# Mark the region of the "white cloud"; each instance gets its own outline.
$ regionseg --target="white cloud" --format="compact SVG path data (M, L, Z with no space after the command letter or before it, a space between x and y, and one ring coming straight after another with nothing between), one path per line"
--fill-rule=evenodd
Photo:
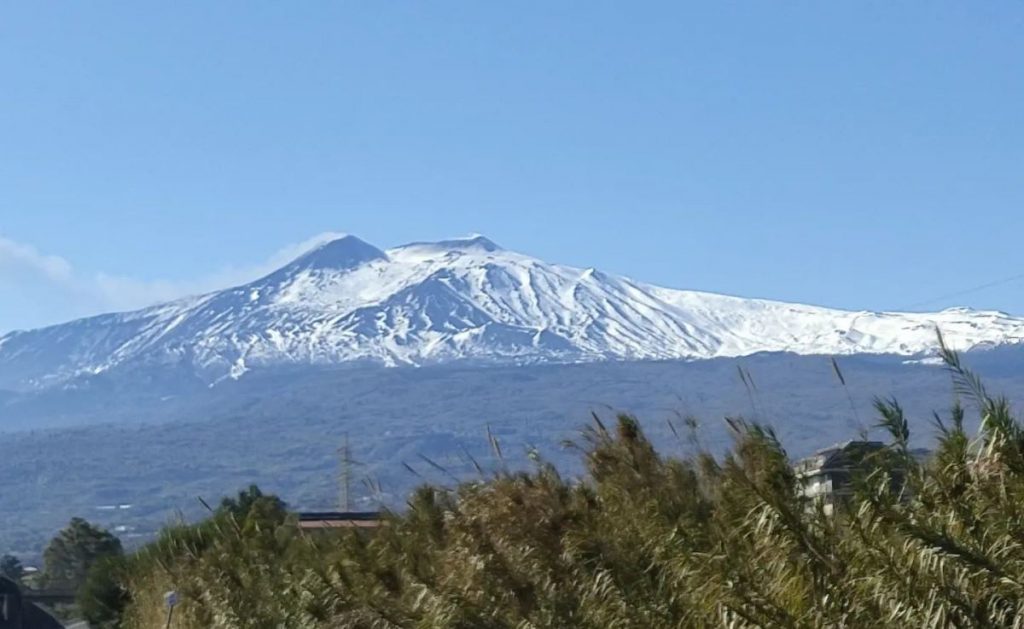
M0 236L0 276L26 274L35 276L58 283L63 283L71 281L73 276L72 266L65 259L55 256L41 254L32 246L16 242Z
M134 309L190 295L205 293L252 281L277 269L312 248L341 236L336 233L327 232L304 241L283 247L262 263L245 267L228 267L198 278L187 280L148 280L104 273L88 274L79 272L65 258L41 253L32 246L0 236L0 285L12 286L14 291L0 290L0 333L14 325L40 325L101 312ZM5 320L3 311L25 310L17 297L34 292L45 291L52 312L40 321Z
M249 282L276 270L313 248L343 235L331 232L325 232L302 242L291 244L280 249L262 263L247 267L228 267L199 278L183 281L153 280L149 281L123 276L118 276L99 273L93 279L94 288L112 309L132 309L167 301L185 296L205 293Z

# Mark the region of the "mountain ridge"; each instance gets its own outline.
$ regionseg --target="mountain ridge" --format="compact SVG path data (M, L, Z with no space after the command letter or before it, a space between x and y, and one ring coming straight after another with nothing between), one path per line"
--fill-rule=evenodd
M385 366L419 366L467 360L499 364L684 359L742 356L765 351L804 354L866 354L927 355L935 351L937 327L951 346L962 351L1024 342L1024 320L999 312L954 308L935 313L893 313L844 310L659 287L595 270L547 263L533 257L504 249L482 235L431 242L416 242L383 250L348 234L318 245L277 270L247 284L129 312L104 314L49 327L0 335L0 389L27 390L58 386L114 370L171 367L188 371L210 385L226 378L241 378L251 369L287 365L363 362Z

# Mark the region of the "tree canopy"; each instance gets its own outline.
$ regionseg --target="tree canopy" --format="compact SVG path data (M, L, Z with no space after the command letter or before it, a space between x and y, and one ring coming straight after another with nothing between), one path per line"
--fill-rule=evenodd
M123 552L120 540L109 532L93 525L81 518L73 518L68 525L57 534L44 551L43 583L50 588L62 588L76 591L85 581L91 567L99 560L106 557L119 556Z
M0 577L4 577L16 582L20 580L24 575L24 568L21 562L18 558L11 555L3 555L0 559Z

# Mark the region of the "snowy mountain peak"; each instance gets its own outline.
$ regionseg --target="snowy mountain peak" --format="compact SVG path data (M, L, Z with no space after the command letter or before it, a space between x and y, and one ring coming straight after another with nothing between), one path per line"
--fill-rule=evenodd
M379 249L352 235L344 235L326 242L305 253L287 265L283 270L297 271L304 270L347 270L355 268L362 264L376 260L387 260L387 255Z
M951 309L935 313L885 313L849 311L656 287L602 272L559 265L503 249L484 236L409 244L384 251L351 235L333 239L300 256L276 272L247 285L132 312L101 316L0 338L0 390L47 387L110 372L134 373L144 367L174 370L208 382L241 377L252 369L356 361L390 366L425 365L461 360L495 363L574 362L604 360L695 359L749 355L753 353L930 355L936 348L936 329L941 330L951 348L963 350L1024 342L1024 320L998 312Z
M471 234L469 236L442 241L436 244L442 247L446 247L454 249L468 249L479 250L489 252L495 252L503 249L493 241L481 234Z
M480 234L473 234L468 236L443 240L435 242L414 242L395 248L395 250L413 250L423 253L462 253L466 252L487 253L496 253L504 250L493 241Z

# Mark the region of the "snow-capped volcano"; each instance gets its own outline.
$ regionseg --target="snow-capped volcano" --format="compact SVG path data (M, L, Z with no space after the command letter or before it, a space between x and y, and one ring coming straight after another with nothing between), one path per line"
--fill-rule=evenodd
M498 363L521 363L659 359L697 359L772 351L812 354L882 353L919 356L935 350L937 327L956 349L1019 343L1024 339L1024 321L1002 313L955 309L930 314L857 312L657 287L594 270L557 265L503 249L483 236L410 244L383 251L350 235L318 246L270 275L242 286L127 313L103 315L32 331L12 333L0 338L0 388L23 389L65 383L82 376L143 367L171 367L191 373L210 383L263 367L364 361L388 366L433 364L468 359Z

